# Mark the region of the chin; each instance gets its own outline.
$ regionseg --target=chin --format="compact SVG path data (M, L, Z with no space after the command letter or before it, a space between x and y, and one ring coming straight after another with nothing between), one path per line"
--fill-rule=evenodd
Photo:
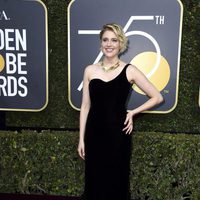
M112 58L118 56L118 53L104 53L105 56L109 58Z

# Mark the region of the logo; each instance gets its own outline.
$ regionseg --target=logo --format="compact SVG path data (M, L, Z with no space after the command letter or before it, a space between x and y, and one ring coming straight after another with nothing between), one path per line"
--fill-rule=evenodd
M27 78L27 74L28 72L26 68L27 62L26 63L27 57L27 45L26 30L24 29L20 31L19 29L7 29L3 30L0 30L0 39L1 37L0 51L4 51L4 58L0 53L0 96L9 97L19 96L20 97L25 97L28 95ZM1 75L3 70L6 70L5 71L4 75Z
M22 0L18 1L8 0L6 1L0 1L0 7L4 9L0 14L0 22L1 26L0 31L0 110L32 111L40 111L46 107L48 100L48 85L47 62L47 36L46 23L47 25L46 7L39 1L24 1ZM7 14L8 12L12 19L11 21Z
M5 11L3 10L4 11L0 11L0 20L10 20L9 16L8 18Z
M176 107L178 96L178 83L179 71L180 49L183 10L181 2L176 0L172 0L164 2L157 0L140 0L126 0L126 4L122 2L115 3L114 0L105 1L89 0L82 1L76 0L71 2L68 8L69 39L69 51L68 55L69 65L69 100L71 105L76 109L80 108L82 92L82 80L84 68L89 64L98 62L102 59L103 53L98 51L100 46L99 35L100 30L104 24L112 22L120 24L129 40L129 46L128 50L125 54L121 55L121 59L128 63L132 64L139 68L163 95L166 102L147 112L163 113L167 113L171 111ZM133 85L133 91L129 102L128 109L132 109L139 106L148 99L144 93L135 85ZM95 10L95 14L91 22L88 10ZM104 14L100 13L103 8ZM109 12L114 9L116 12Z

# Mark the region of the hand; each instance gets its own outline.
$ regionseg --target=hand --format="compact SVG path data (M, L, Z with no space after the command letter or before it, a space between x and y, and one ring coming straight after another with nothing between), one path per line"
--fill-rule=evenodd
M77 149L80 157L84 160L85 160L85 148L84 141L79 141L78 149Z
M130 134L132 132L133 128L133 113L130 111L129 110L126 116L126 119L124 123L125 127L123 130L124 131L126 131L126 134Z

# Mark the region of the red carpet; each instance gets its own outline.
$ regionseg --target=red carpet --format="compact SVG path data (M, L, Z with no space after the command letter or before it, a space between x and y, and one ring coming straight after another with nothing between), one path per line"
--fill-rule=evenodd
M79 197L73 197L57 196L41 195L31 195L15 194L8 194L0 193L0 200L81 200L81 198Z

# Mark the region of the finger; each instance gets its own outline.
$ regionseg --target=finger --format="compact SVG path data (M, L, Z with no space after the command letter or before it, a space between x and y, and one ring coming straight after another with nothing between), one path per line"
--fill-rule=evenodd
M78 149L78 153L81 158L84 159L85 154L83 150L82 149Z
M132 122L132 118L131 118L127 116L125 123L125 124L130 125Z
M85 158L85 152L83 148L81 150L81 156L84 160Z
M130 133L129 132L130 128L129 126L127 130L126 129L126 134Z
M81 158L84 160L85 160L85 158L82 154Z
M81 154L80 153L80 157L84 160L84 156Z
M82 156L84 160L85 158L85 152L83 148L82 152Z
M130 134L131 134L133 130L133 126L132 124L130 131L129 135Z
M127 116L126 119L124 123L124 125L127 124L128 120L129 120Z
M128 125L122 130L125 131L127 132L129 129L130 125Z
M126 132L126 134L130 134L131 131L131 127L129 127Z
M130 131L130 127L132 127L133 123L133 122L132 118L127 116L125 123L126 121L126 125L123 129L124 132L126 129L126 134Z
M127 127L126 134L130 134L131 133L133 129L133 125L132 122L128 124L130 125Z
M127 126L125 127L129 127L133 124L131 120L129 120Z
M128 123L124 129L123 130L123 131L127 129L131 126L132 122L133 121L129 119Z
M123 132L124 131L127 129L128 129L129 126L127 125L123 128Z
M130 135L133 129L133 127L131 126L128 132L129 136Z

